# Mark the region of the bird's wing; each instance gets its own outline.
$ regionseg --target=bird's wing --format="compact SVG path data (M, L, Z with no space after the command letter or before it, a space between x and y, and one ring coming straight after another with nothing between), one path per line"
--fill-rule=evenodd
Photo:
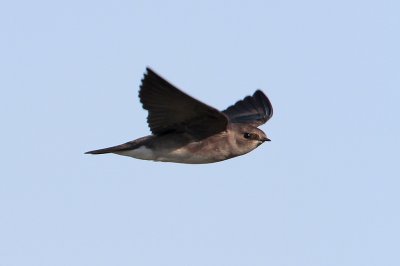
M187 132L200 139L204 138L225 130L228 123L228 118L221 112L216 109L205 104L195 99L178 89L149 68L145 74L140 88L139 97L144 109L148 110L148 115L147 119L149 127L154 135L160 135L171 132Z
M243 123L250 124L257 127L265 123L272 117L273 113L273 109L271 104L269 100L265 94L262 91L258 90L251 96L248 96L232 105L222 112L228 116L230 122L235 123Z

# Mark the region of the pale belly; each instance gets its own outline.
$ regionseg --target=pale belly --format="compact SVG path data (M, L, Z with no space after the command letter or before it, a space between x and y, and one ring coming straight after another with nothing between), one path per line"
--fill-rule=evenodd
M154 151L144 146L142 146L136 149L132 150L118 152L117 154L131 157L139 159L148 160L168 162L184 163L189 164L200 164L211 163L220 161L228 159L232 157L227 150L220 147L197 147L195 143L188 146L183 147L175 149L169 149L158 151Z

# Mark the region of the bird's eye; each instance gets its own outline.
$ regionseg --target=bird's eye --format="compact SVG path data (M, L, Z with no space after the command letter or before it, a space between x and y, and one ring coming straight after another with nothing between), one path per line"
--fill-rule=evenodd
M244 136L244 138L249 139L253 136L252 135L251 133L245 133Z

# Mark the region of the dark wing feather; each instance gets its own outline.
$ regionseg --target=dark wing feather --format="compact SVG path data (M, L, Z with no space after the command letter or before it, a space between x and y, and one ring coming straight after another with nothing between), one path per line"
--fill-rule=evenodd
M144 109L148 110L148 115L147 119L149 127L154 135L160 135L171 132L187 132L192 134L199 139L207 137L222 131L226 129L228 122L227 117L222 113L214 108L203 103L182 92L149 68L147 68L147 72L142 80L142 84L140 88L139 97Z
M258 90L252 96L248 96L232 105L222 112L229 117L229 121L233 123L244 123L251 124L255 126L259 126L265 123L272 117L273 113L273 109L271 104L269 100L265 94L262 91Z

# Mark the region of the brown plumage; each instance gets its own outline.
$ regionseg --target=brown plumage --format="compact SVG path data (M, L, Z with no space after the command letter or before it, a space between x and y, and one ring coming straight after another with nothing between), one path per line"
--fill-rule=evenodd
M264 142L269 140L263 131L257 128L268 121L273 116L273 110L270 101L262 91L258 90L251 96L247 96L222 112L195 99L178 89L148 67L142 82L139 93L139 97L144 109L148 111L147 121L152 134L126 143L108 148L86 152L90 154L96 154L113 153L148 160L195 164L200 163L210 163L224 160L244 154L254 149Z

